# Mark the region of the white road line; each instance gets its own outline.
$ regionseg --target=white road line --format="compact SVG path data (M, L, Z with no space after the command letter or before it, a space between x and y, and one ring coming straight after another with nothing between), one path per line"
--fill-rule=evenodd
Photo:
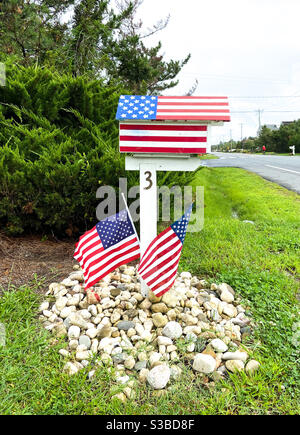
M295 173L300 175L300 172L292 170L279 167L270 165L264 165L266 166L277 169L289 172Z

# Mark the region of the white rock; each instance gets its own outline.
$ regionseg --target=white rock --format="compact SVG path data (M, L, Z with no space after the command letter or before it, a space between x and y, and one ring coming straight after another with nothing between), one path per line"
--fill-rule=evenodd
M79 370L79 368L74 364L70 362L67 362L64 367L63 370L65 372L69 375L72 375L76 374Z
M77 326L72 325L69 329L68 331L68 335L69 339L79 339L80 335L80 328Z
M247 352L237 351L235 352L227 352L223 354L222 359L225 360L240 360L244 362L247 360L248 356Z
M182 333L182 329L181 325L178 322L172 321L166 324L162 331L162 334L167 337L171 339L176 339L181 337Z
M39 312L43 312L44 310L48 310L49 306L50 305L48 301L43 301L45 302L42 302L39 308Z
M76 352L76 360L79 361L87 360L92 357L92 352L88 350L83 350L85 351L80 351Z
M67 306L78 306L81 300L82 296L82 295L78 293L74 295L72 295L74 296L69 299L68 298Z
M60 349L59 352L59 354L65 357L67 357L71 354L65 349Z
M247 364L245 368L245 371L249 374L253 373L259 369L260 365L260 363L258 361L254 360L250 360Z
M220 296L220 299L225 302L230 303L234 301L234 296L229 291L225 290L223 290Z
M173 343L172 339L168 338L170 337L163 336L159 336L158 335L157 340L158 345L162 345L166 346L174 344Z
M62 311L66 306L68 301L68 298L66 297L61 297L56 300L55 305L58 311Z
M228 350L228 346L220 339L216 338L217 339L213 339L210 343L212 347L213 347L215 351L223 353L227 351Z
M76 307L74 306L71 306L63 308L61 312L60 311L60 316L63 320L64 319L70 316L71 313L76 311Z
M193 369L202 373L208 374L211 373L215 370L217 365L216 361L212 356L204 354L197 354L195 357L193 365Z
M125 359L124 364L125 368L129 369L129 370L133 369L134 366L136 362L134 358L132 357L134 356L129 356Z
M182 272L180 275L181 278L186 279L191 279L192 277L192 276L190 272Z
M187 347L187 352L194 352L195 348L195 343L190 343Z
M78 340L73 339L69 341L69 349L72 350L76 350L78 346L79 343Z
M88 325L87 323L82 317L79 313L80 312L74 312L69 315L68 318L71 324L79 327L83 329L88 329ZM73 307L68 307L71 308Z
M48 318L52 316L53 312L52 314L52 311L47 310L43 310L43 315Z
M154 389L164 389L167 384L170 378L171 373L169 368L167 365L161 364L151 369L147 375L147 380L150 386Z
M128 375L124 375L126 376L120 376L116 377L116 381L121 384L123 385L127 383L129 380L130 379Z
M91 328L86 331L86 335L92 339L96 338L99 332L96 328Z
M223 310L223 314L227 315L227 316L232 318L237 316L237 311L235 307L231 304L230 304L223 302L223 306L222 304Z
M161 359L162 357L162 355L161 354L157 352L153 352L149 358L150 367L152 367L154 363L155 363Z
M225 366L230 372L241 371L244 369L244 365L243 361L234 359L230 360L227 360L225 364Z

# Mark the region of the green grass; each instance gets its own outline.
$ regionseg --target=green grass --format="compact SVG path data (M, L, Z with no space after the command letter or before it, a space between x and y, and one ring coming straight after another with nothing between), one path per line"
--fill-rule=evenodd
M299 291L300 215L300 199L297 195L246 171L229 168L202 168L197 174L194 183L205 187L205 222L202 232L188 234L184 246L180 268L218 282L229 282L242 299L258 326L246 345L254 358L261 362L261 370L254 375L234 374L227 380L217 383L213 389L207 389L199 376L194 377L187 369L181 380L171 384L166 397L156 398L146 386L139 387L136 399L123 404L111 400L113 381L107 369L100 368L92 382L87 380L88 367L71 378L62 373L64 361L57 351L65 345L64 341L54 342L50 333L42 329L37 320L37 307L42 298L35 290L43 284L37 283L4 293L0 301L0 322L4 324L7 332L6 346L0 349L0 414L104 414L115 415L170 414L299 414L299 372L297 368L299 349L293 340L293 327L297 321L297 302L295 295ZM254 225L241 222L245 219L252 220Z
M219 159L219 157L212 154L206 154L199 156L199 159L202 160L215 159Z

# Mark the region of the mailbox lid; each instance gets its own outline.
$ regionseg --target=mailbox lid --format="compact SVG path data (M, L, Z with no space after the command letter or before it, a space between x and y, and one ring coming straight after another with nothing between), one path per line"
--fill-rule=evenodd
M203 124L196 123L168 122L152 122L127 121L120 122L119 129L120 134L119 139L121 153L158 153L189 154L199 154L206 153L211 149L208 142L209 130L210 126Z
M230 114L228 97L224 96L148 96L126 95L121 95L119 101L116 117L119 121L132 120L158 120L165 121L169 120L186 121L216 121L222 122L230 121Z

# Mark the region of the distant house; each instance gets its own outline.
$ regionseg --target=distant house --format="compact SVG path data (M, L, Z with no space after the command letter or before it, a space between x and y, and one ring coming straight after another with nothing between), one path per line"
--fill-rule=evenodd
M257 134L259 135L263 127L267 127L269 129L273 131L278 130L278 128L276 124L264 124L266 125L262 125L258 130Z
M292 124L296 121L282 121L281 126Z

